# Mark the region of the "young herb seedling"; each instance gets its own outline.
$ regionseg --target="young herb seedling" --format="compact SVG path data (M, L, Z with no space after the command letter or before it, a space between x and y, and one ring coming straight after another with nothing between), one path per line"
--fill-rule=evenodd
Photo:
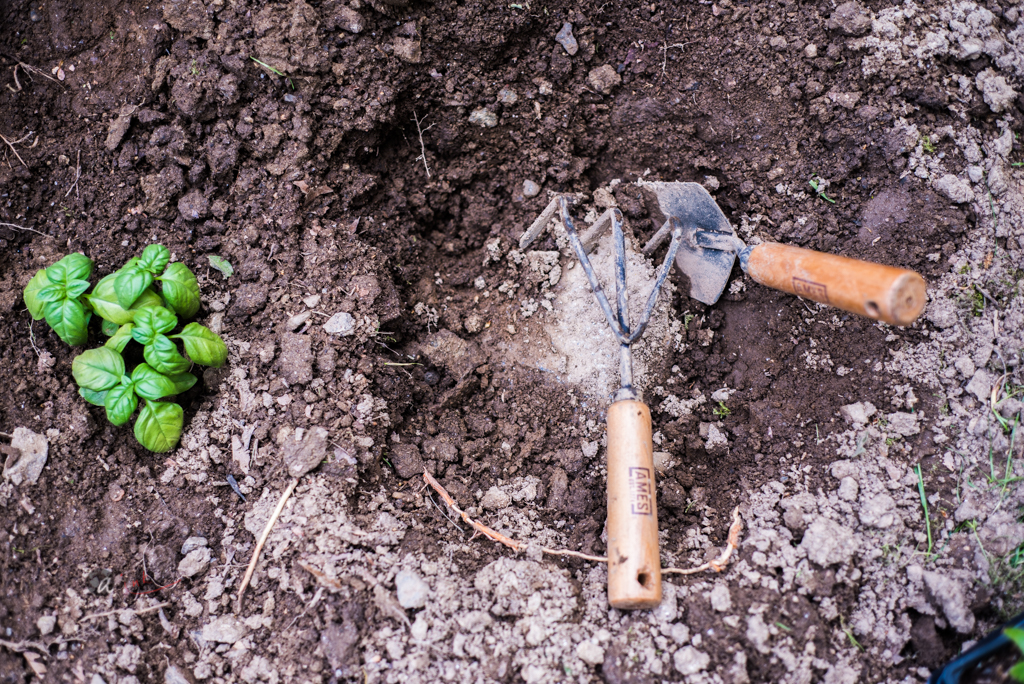
M816 193L818 197L830 203L835 204L836 202L825 193L825 183L816 175L809 180L809 184Z
M132 258L122 269L101 279L90 294L85 295L94 263L82 254L71 254L37 273L25 288L24 299L33 319L44 318L63 340L76 347L88 341L88 321L94 312L102 320L101 331L110 337L102 347L81 352L72 362L72 373L86 401L105 408L108 421L117 426L128 422L142 403L134 428L135 438L148 449L157 453L171 450L181 437L184 411L180 405L163 400L189 390L198 380L190 371L193 364L220 367L227 361L227 347L219 336L198 323L188 323L176 334L171 334L178 326L178 316L186 318L196 315L201 304L197 277L182 263L170 263L170 251L162 245L148 245L140 257ZM132 341L142 344L144 361L128 373L122 353ZM182 343L186 356L179 351L178 340Z

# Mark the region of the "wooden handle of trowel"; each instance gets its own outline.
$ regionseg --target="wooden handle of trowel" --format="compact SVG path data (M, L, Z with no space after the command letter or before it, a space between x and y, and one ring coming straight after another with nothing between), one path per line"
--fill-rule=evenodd
M921 275L912 271L776 243L763 243L752 248L746 272L756 281L767 286L890 324L900 326L910 325L921 313L926 303L926 284Z
M607 488L608 585L609 605L619 609L651 609L660 603L662 595L651 416L648 407L640 401L622 400L611 404L608 409Z

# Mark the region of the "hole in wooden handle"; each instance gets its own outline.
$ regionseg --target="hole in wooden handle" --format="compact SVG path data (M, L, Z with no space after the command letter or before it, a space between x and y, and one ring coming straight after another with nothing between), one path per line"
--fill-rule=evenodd
M866 312L869 317L877 319L880 315L880 310L876 302L870 300L865 303L865 308Z
M648 583L650 582L651 576L647 572L641 571L637 576L637 580L639 584L645 588L649 588Z

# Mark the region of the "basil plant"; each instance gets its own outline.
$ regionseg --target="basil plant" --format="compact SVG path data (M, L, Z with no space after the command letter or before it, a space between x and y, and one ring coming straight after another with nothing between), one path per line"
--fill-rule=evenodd
M133 258L119 270L101 279L89 294L85 294L94 263L82 254L71 254L33 276L24 292L25 303L34 319L44 318L64 341L76 347L88 342L88 324L93 312L102 320L101 331L109 337L104 346L78 354L71 366L81 396L90 403L104 407L108 420L115 425L124 425L138 412L133 431L138 442L153 452L166 452L178 444L183 426L183 407L166 399L189 390L198 380L190 371L195 364L220 368L227 360L227 348L220 336L198 323L187 323L177 333L180 318L194 317L201 304L197 277L182 263L170 263L170 251L162 245L148 245L140 257ZM144 361L128 372L123 355L128 344L140 344Z

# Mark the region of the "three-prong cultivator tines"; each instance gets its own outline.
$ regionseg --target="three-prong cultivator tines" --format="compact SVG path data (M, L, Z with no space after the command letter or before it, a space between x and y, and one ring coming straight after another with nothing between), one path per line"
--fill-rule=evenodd
M662 596L651 416L649 408L640 400L633 386L631 344L642 336L654 310L660 290L673 263L683 237L684 227L674 216L665 221L673 237L639 322L631 328L628 312L625 244L622 213L615 208L609 210L613 241L616 306L614 311L599 282L569 212L569 200L564 196L558 199L561 218L572 247L584 270L594 294L620 346L620 388L615 393L607 412L607 490L608 586L609 603L613 608L628 609L651 608L659 604Z

